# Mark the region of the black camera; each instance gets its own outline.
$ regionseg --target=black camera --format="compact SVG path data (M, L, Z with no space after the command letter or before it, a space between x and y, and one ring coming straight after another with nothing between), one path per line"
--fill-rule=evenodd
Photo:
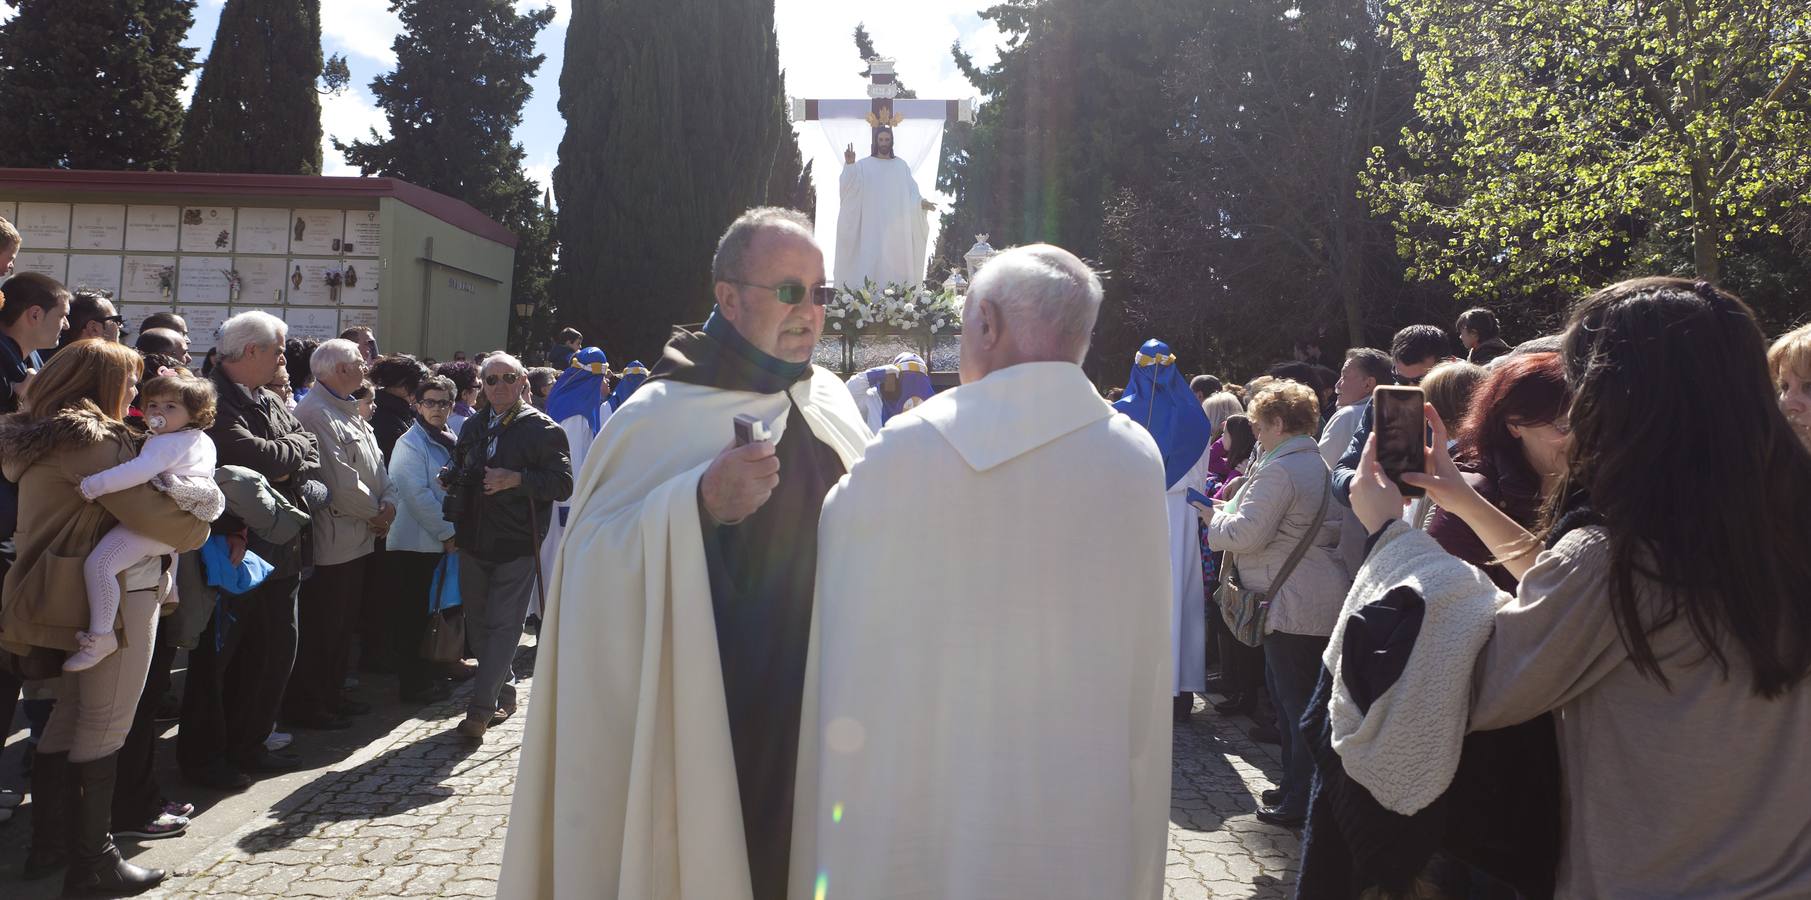
M441 469L439 477L446 490L442 507L443 519L458 524L470 511L471 505L483 492L483 470L481 465L462 465L463 459L456 458L453 462Z

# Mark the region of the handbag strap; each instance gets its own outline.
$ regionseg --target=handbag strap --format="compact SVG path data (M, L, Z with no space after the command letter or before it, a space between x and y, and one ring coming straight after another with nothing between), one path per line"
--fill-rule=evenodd
M430 593L432 607L430 611L430 615L441 612L442 610L441 602L446 575L447 563L451 554L443 552L442 559L436 568L433 588Z
M1331 492L1329 476L1323 476L1322 481L1322 496L1314 519L1294 548L1285 563L1264 593L1273 599L1304 556L1323 523L1328 506Z

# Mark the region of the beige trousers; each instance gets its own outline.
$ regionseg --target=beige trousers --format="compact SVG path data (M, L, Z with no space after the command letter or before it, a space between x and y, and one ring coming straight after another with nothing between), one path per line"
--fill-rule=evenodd
M72 763L89 762L119 751L131 726L149 669L159 609L156 590L136 590L125 594L119 615L125 634L118 650L87 670L60 675L57 701L37 749L43 753L68 752Z

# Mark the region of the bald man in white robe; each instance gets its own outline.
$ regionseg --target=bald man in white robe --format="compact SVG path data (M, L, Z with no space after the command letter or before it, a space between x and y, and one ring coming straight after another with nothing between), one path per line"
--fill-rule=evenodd
M1088 900L1161 896L1167 840L1171 749L1170 585L1163 464L1148 432L1104 403L1080 368L1102 295L1099 279L1066 250L1040 244L1006 252L983 269L968 296L961 355L963 385L896 417L827 497L820 523L817 729L801 738L799 810L795 820L792 897Z

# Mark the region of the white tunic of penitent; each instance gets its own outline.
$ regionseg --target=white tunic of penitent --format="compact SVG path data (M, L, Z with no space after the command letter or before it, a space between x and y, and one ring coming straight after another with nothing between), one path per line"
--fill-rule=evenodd
M1079 366L1045 362L1009 366L897 416L824 503L818 575L820 706L814 740L801 746L799 799L815 804L795 814L793 895L870 900L904 897L976 900L1007 898L1154 900L1162 894L1170 779L1169 587L1161 458L1148 432L1104 403ZM1061 712L1027 698L1061 696ZM816 755L818 780L808 788L809 754ZM912 522L959 524L949 527L901 528Z
M1196 465L1166 493L1170 524L1170 548L1174 603L1172 607L1172 646L1176 693L1204 691L1206 680L1205 643L1206 638L1205 593L1199 516L1188 501L1187 490L1191 486L1200 491L1208 474L1209 453L1204 453Z
M585 458L596 437L588 420L584 416L572 415L558 423L567 436L572 471L576 473L582 471ZM570 515L570 500L557 502L554 507L547 533L540 549L542 573L551 573ZM614 411L607 399L600 404L598 412L598 428L600 432ZM546 585L531 598L530 613L538 617L543 617L542 599Z
M845 165L840 177L840 209L838 214L835 281L840 285L860 287L867 279L882 287L891 284L914 285L923 280L929 224L917 183L907 162L897 158L870 157Z

